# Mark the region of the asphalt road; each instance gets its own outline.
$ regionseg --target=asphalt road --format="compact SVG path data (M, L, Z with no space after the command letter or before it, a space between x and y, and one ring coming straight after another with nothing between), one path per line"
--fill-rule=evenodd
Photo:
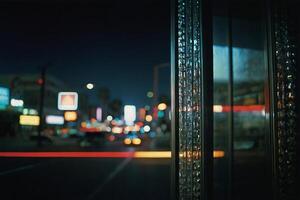
M86 200L128 200L166 200L170 199L170 168L171 160L168 158L135 158L131 157L125 158L10 158L0 157L0 199L3 200ZM144 141L141 146L126 146L120 141L109 142L107 141L94 144L90 146L83 147L78 144L77 139L67 139L66 141L60 140L53 144L45 144L42 148L32 144L26 145L19 142L15 145L10 141L0 148L2 152L8 151L59 152L91 152L130 152L141 151L170 150L169 143L169 139L163 139Z
M17 152L40 151L100 151L122 151L141 150L145 151L154 150L170 150L170 137L162 137L151 139L142 140L142 144L138 146L130 145L123 145L123 139L119 139L111 142L104 138L97 138L91 142L86 139L74 138L63 138L55 137L53 143L48 143L44 141L42 147L37 147L37 140L25 140L21 138L20 139L16 138L0 138L0 152L19 151Z
M33 200L92 200L119 200L123 199L138 200L163 200L170 199L170 159L155 159L117 158L0 158L0 182L1 190L0 199L7 200L22 200L26 199Z

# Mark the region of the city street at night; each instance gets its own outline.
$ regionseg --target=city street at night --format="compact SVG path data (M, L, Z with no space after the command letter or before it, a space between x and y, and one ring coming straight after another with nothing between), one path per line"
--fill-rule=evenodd
M105 0L0 0L0 200L300 200L300 100L300 0Z
M170 159L161 159L113 158L16 158L0 158L0 171L1 195L2 199L48 199L63 200L67 199L80 200L118 199L129 199L136 200L143 199L147 200L158 199L169 199L170 191Z
M117 199L170 199L171 163L171 155L169 150L169 138L165 138L155 139L144 143L140 146L130 146L124 145L122 141L117 141L111 142L105 139L96 145L81 147L76 138L72 140L68 139L64 141L56 141L57 144L43 144L43 146L37 146L32 143L26 146L9 146L2 145L4 152L0 152L0 177L1 195L5 199L54 199L59 200L72 199L76 200ZM21 149L27 151L15 151Z

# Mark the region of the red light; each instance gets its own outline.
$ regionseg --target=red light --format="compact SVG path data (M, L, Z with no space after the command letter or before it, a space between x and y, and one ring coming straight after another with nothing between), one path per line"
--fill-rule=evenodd
M110 135L109 137L108 135L108 141L113 142L115 140L115 136L114 135Z
M142 122L137 122L136 124L140 127L141 127L145 124Z
M91 127L87 128L88 127L84 127L80 128L81 133L82 132L91 133L99 133L100 132L99 129L95 127Z
M233 108L229 107L231 106L222 106L222 112L229 112L233 109L233 112L259 112L264 111L265 107L264 105L234 105Z
M155 107L153 109L153 117L156 121L158 118L158 109L159 108Z
M171 151L132 151L128 152L0 152L0 157L8 157L29 158L145 158L171 158ZM224 151L216 150L215 150L213 154L214 158L220 158L224 157ZM188 152L184 152L179 156L183 157L190 156L194 156ZM201 154L195 154L195 156L201 156Z
M134 152L0 152L0 157L24 157L41 158L45 157L54 158L59 158L57 157L66 158L126 158L130 158L134 157Z
M69 130L67 128L63 128L62 130L61 128L61 133L63 134L67 134Z
M37 81L38 85L42 85L44 82L42 78L39 78Z

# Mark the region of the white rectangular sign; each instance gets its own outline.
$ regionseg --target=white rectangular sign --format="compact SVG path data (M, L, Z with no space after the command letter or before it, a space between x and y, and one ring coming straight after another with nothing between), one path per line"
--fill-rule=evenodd
M58 95L58 109L61 110L77 110L78 106L78 93L76 92L60 92Z
M126 105L124 108L124 119L126 123L126 124L130 125L133 124L133 123L136 119L136 107L133 105Z
M63 116L55 115L49 115L47 116L46 117L46 123L52 125L63 125L64 123L64 118Z

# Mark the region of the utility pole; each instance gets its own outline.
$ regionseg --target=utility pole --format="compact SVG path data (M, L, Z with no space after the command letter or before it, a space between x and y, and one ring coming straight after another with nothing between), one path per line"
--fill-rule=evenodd
M43 130L44 126L44 105L45 93L46 75L46 71L48 67L48 65L43 65L41 69L41 76L38 81L38 83L41 87L40 88L40 100L39 111L40 123L38 129L38 146L42 146L42 139L41 134Z

